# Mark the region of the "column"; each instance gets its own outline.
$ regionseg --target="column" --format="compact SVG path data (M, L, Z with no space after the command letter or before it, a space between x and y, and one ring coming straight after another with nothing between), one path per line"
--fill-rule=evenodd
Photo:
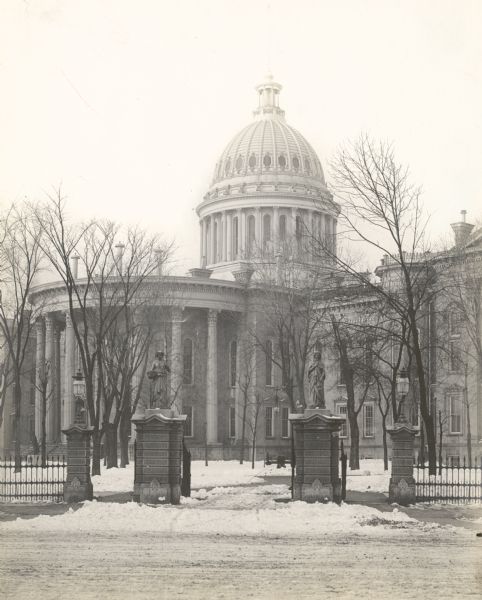
M337 220L335 219L333 219L333 253L336 257L337 251Z
M54 393L53 396L52 408L54 412L54 420L53 435L56 443L60 442L61 434L60 432L61 428L61 353L60 343L61 335L60 329L57 323L54 323L54 329L53 333L54 341L54 368L53 373L54 377L53 388Z
M182 348L181 332L182 324L182 317L183 309L179 307L174 307L171 311L171 324L172 328L171 349L171 397L174 402L171 408L176 408L178 413L182 414L182 391L183 371Z
M38 442L40 445L42 434L42 396L42 383L44 375L45 361L45 337L44 322L41 318L36 321L36 375L35 379L36 383L35 398L35 435Z
M209 218L210 218L210 259L208 262L212 264L216 263L215 250L215 244L216 246L215 239L215 229L214 225L215 223L215 219L213 214L211 214Z
M244 227L243 229L242 218L242 213L241 209L237 209L238 227L238 247L237 256L233 258L237 259L241 258L243 255L244 248L242 244L243 233Z
M64 370L64 392L62 418L62 428L67 429L74 421L73 379L74 371L74 332L70 313L66 313L65 318L65 347Z
M218 409L217 404L217 310L210 309L208 312L208 328L207 351L207 378L206 401L206 428L207 444L213 444L217 443L217 413Z
M273 248L277 251L279 247L279 206L273 207L272 224L272 238L274 243Z
M54 321L52 315L47 315L45 322L46 331L45 332L45 361L46 369L48 369L46 403L46 438L48 443L52 444L55 440L55 421L54 398L55 389L54 382L55 355L54 350Z
M221 228L222 234L221 255L221 259L224 263L227 259L227 218L226 211L223 211L221 218L222 227Z
M255 217L256 221L255 228L255 234L256 238L255 243L255 250L258 254L263 248L263 229L261 209L258 207L255 211Z
M204 228L204 219L199 220L200 230L200 266L203 267L204 255L205 257L204 250L204 235L205 237Z
M239 248L239 258L245 258L246 254L246 212L241 210L239 212L240 218L239 225L240 225Z
M226 245L226 260L229 261L233 260L232 253L233 240L232 237L232 230L233 212L228 212L227 215L227 222Z

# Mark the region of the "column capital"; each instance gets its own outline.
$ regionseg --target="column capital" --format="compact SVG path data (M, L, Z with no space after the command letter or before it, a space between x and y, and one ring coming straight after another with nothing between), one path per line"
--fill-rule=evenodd
M171 308L171 318L172 322L182 322L183 318L183 316L184 306L176 306Z
M52 332L54 328L55 322L54 318L51 314L47 314L45 317L45 324L47 331Z
M209 309L208 312L208 325L212 326L216 325L217 321L217 318L219 310L215 309Z

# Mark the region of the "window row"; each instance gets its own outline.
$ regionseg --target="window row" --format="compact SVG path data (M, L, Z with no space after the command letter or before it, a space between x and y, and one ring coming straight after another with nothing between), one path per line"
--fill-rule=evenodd
M275 158L270 152L266 152L262 157L254 153L250 154L247 160L247 168L253 172L260 167L266 170L270 170L276 166L282 170L289 168L287 156L282 152ZM234 161L229 156L225 161L223 166L222 162L219 163L217 175L219 179L223 175L228 176L233 172L237 174L241 173L245 167L246 157L240 154ZM306 173L311 174L312 170L312 164L310 160L307 156L303 156L303 164L297 155L291 156L291 169L296 172L300 172L302 164Z

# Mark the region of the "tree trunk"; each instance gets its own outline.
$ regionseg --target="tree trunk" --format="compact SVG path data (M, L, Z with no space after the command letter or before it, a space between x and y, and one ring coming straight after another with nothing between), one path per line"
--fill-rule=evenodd
M15 443L14 451L15 453L15 472L21 472L21 393L20 376L16 372L14 386L14 396L15 416L14 421Z
M427 392L427 386L425 376L425 367L419 343L418 332L415 325L412 327L412 336L414 348L413 353L415 358L419 388L420 407L420 411L425 429L426 440L428 452L429 470L429 474L436 475L436 465L437 461L436 448L436 440L433 417L430 411L429 400ZM413 313L411 320L412 324L417 322Z
M46 446L46 406L47 402L46 402L45 393L42 398L41 415L41 463L42 467L45 467L47 463L46 462L47 457Z
M384 470L387 471L388 469L388 451L387 438L386 419L386 415L382 415L382 438L383 450Z
M243 407L242 426L241 442L240 451L240 464L244 463L245 444L246 430L246 422L247 404L246 397L244 403Z
M439 475L443 474L442 473L442 462L443 458L442 456L443 448L442 450L443 436L443 425L442 420L441 411L439 411L439 446L438 450L439 470Z
M349 418L350 430L350 444L349 465L351 470L356 470L360 469L359 456L359 430L356 413L353 413L353 417Z
M123 411L121 418L119 429L120 455L120 468L125 468L129 463L129 442L131 426L130 421L130 406L129 409Z
M104 431L105 449L106 465L107 469L113 468L117 468L117 428L114 423L105 423L103 427Z
M96 428L93 433L92 440L92 475L101 475L101 441L102 435L100 431Z
M424 426L422 422L420 429L420 438L419 459L419 464L424 465L426 460L425 455L425 439Z

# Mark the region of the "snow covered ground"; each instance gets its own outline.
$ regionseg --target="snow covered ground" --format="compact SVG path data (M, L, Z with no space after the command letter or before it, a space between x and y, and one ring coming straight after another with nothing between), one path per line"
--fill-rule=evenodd
M218 487L208 491L204 489L194 492L191 498L183 499L180 507L165 505L152 506L133 503L85 502L79 510L71 509L63 515L52 516L42 515L29 520L19 519L2 524L2 529L23 531L102 532L151 532L177 534L297 538L305 536L310 537L338 533L378 536L389 535L394 529L412 533L440 530L440 525L419 521L394 508L393 512L382 512L374 508L359 505L309 504L302 502L292 502L288 503L276 501L290 498L288 485L265 485L259 486Z
M263 461L257 461L253 470L249 462L240 465L238 461L210 461L206 468L204 461L193 461L191 467L191 483L192 489L209 488L219 486L247 485L266 482L263 478L273 476L291 476L291 467L278 469L275 465L264 466ZM347 478L347 489L357 491L387 492L390 475L390 472L383 472L383 460L368 459L361 461L361 469L357 471L348 471ZM101 476L93 476L94 493L117 492L131 492L133 488L134 473L133 464L129 464L125 469L103 469Z

